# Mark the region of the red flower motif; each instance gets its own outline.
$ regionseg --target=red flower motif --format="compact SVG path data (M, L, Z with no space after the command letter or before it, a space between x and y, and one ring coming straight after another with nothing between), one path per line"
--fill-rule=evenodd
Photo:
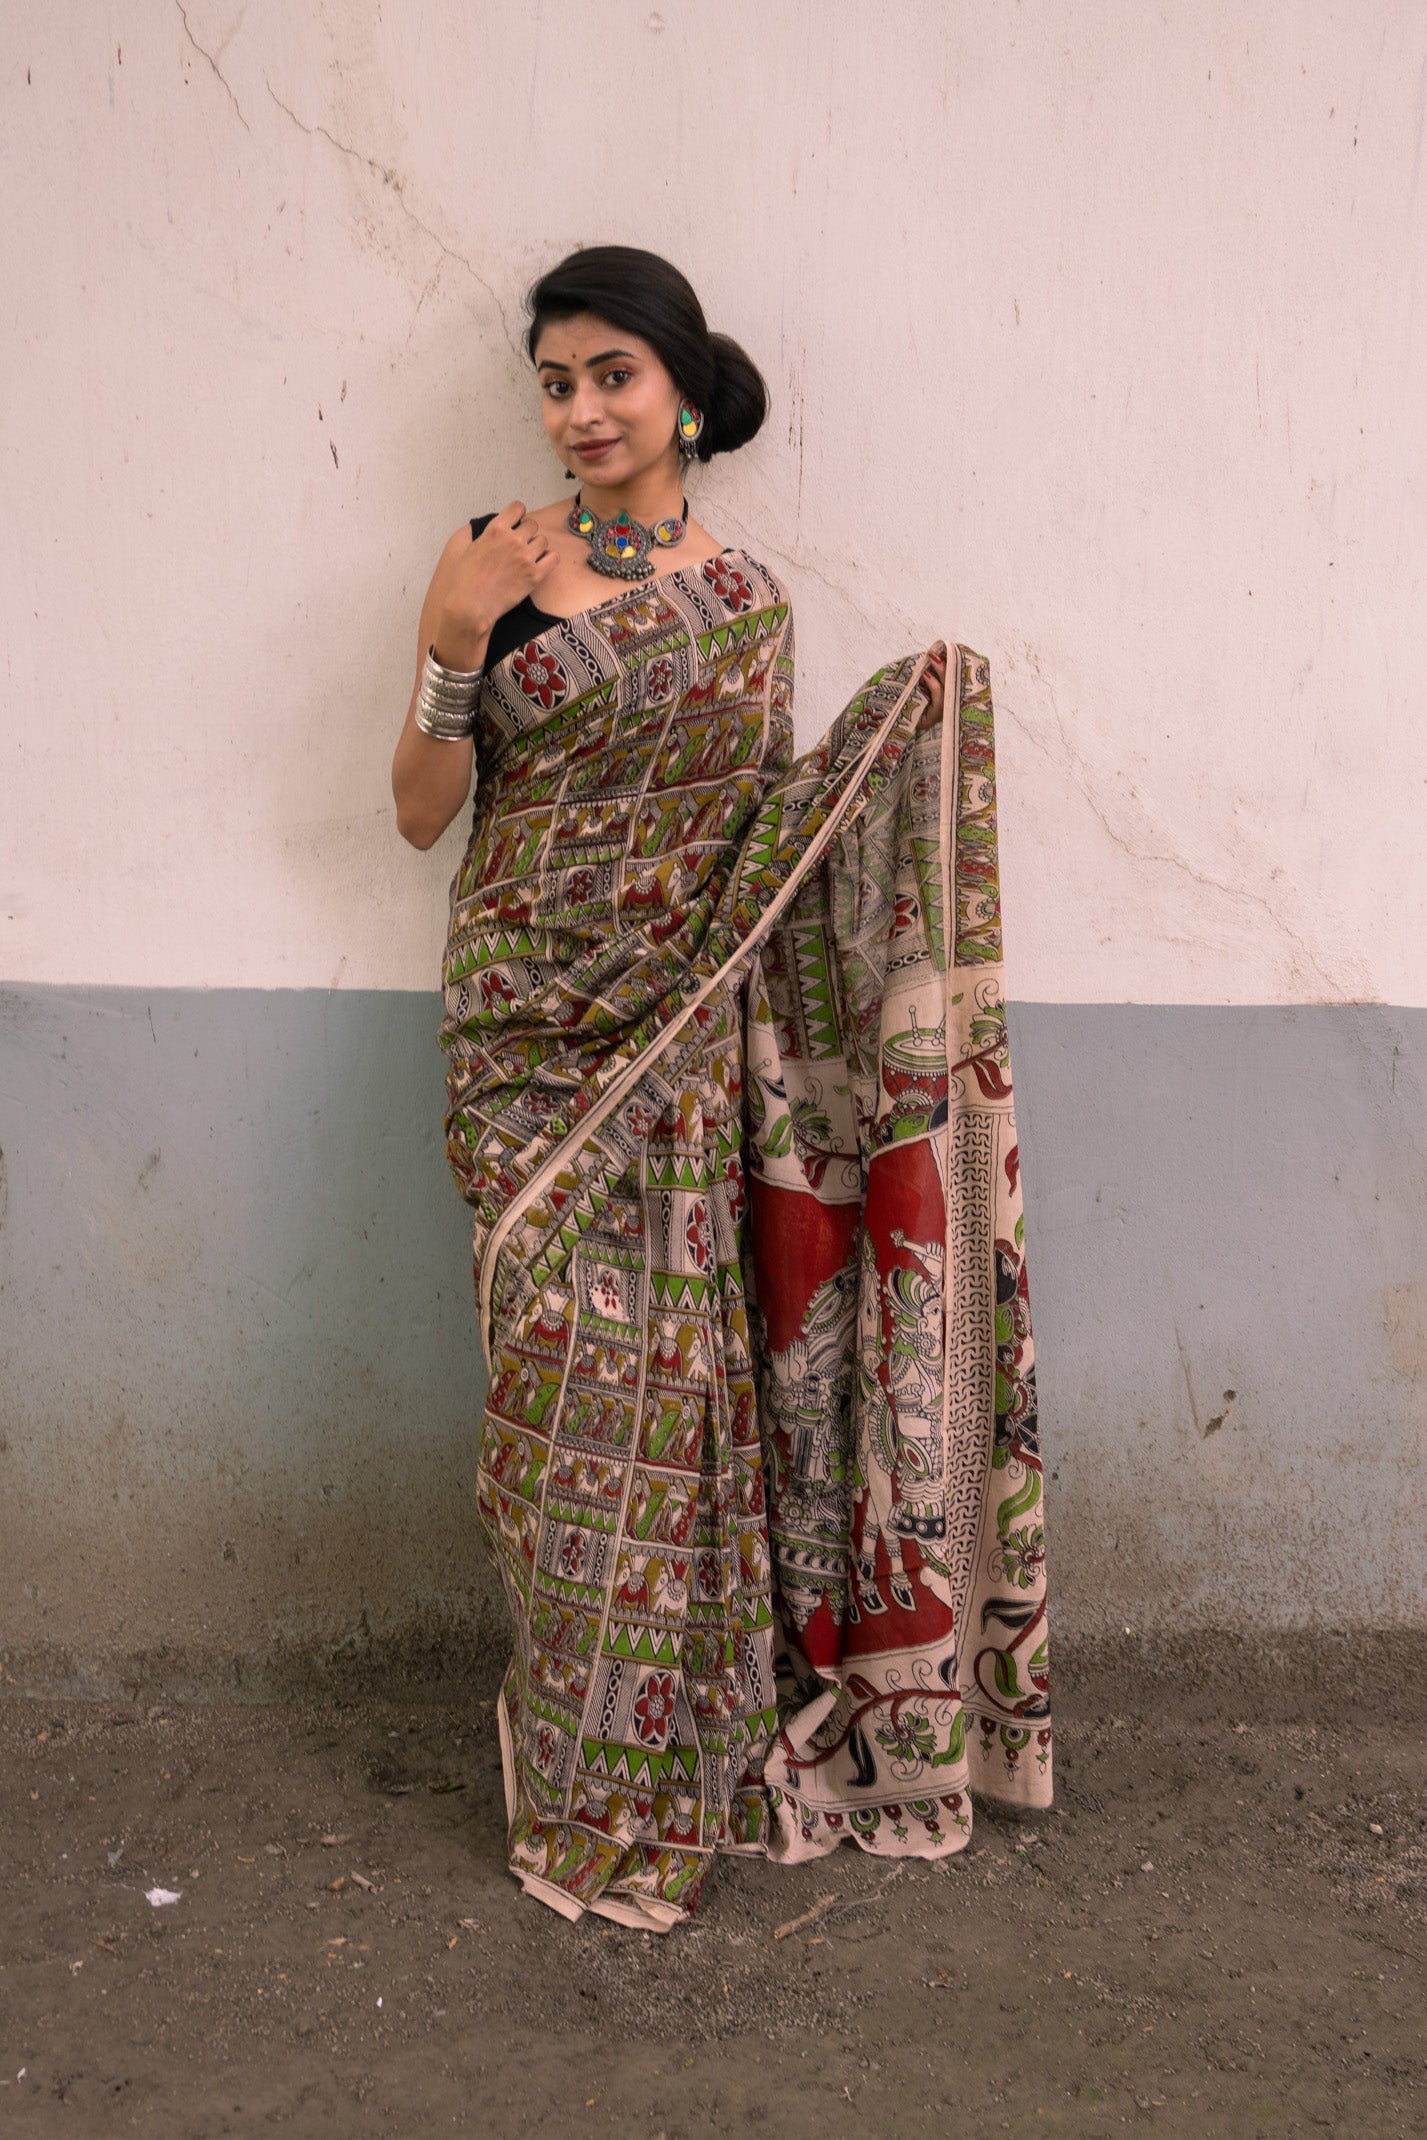
M706 1267L708 1260L708 1249L702 1234L706 1220L706 1208L701 1199L692 1206L686 1225L685 1242L695 1263L701 1271Z
M585 1560L586 1546L584 1535L577 1531L567 1535L560 1553L560 1561L562 1572L571 1579L577 1579Z
M735 613L743 612L753 607L754 595L752 587L747 578L719 556L707 561L702 568L705 577L726 606Z
M513 666L525 695L538 701L544 710L550 710L559 705L567 695L570 680L561 664L552 654L542 652L537 642L531 642L515 655Z
M672 1726L675 1682L673 1673L652 1673L645 1681L633 1705L638 1733L644 1743L662 1747Z
M537 1765L544 1771L548 1771L554 1759L556 1748L556 1740L554 1731L549 1725L541 1723L536 1732L536 1755Z
M730 1217L736 1225L744 1212L745 1200L744 1176L741 1160L738 1154L730 1155L725 1167L725 1180L727 1187L727 1198Z
M483 1006L488 1011L497 1011L502 1003L516 1001L516 992L500 968L493 968L479 975L479 990Z
M672 689L675 675L675 664L669 656L660 656L650 663L646 672L646 686L648 697L656 702L666 698Z

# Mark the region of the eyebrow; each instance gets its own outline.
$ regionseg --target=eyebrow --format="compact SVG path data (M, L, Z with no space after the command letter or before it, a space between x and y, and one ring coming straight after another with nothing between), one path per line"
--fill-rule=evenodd
M635 353L621 349L611 349L593 356L587 360L587 364L592 367L605 362L614 357L634 357ZM538 361L537 369L552 368L566 373L570 368L554 360L547 359Z

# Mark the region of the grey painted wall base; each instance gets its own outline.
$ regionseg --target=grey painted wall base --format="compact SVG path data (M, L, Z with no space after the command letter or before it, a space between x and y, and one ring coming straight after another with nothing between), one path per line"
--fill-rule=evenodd
M443 1166L436 999L423 994L0 990L0 1673L9 1684L109 1695L139 1688L173 1698L490 1684L505 1649L503 1609L475 1533L471 1503L483 1374L470 1294L467 1216ZM1424 1010L1020 1006L1011 1014L1047 1456L1054 1628L1075 1642L1300 1630L1427 1629L1427 1108L1423 1108Z
M472 1522L473 1467L484 1380L471 1300L469 1226L441 1154L444 1062L434 1041L439 1005L428 995L8 991L0 996L0 1128L9 1195L0 1256L0 1464L7 1547L0 1573L0 1659L12 1679L106 1690L139 1676L176 1694L225 1689L262 1694L361 1678L411 1684L451 1654L503 1644L501 1611Z

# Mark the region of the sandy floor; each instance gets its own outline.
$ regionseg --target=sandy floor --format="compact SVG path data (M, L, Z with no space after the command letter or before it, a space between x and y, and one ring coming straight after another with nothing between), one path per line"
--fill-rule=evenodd
M488 1704L397 1706L372 1700L270 1707L89 1706L45 1696L0 1701L0 2128L9 2136L293 2134L563 2133L691 2140L704 2135L1113 2135L1139 2124L1170 2135L1427 2134L1427 1790L1423 1774L1424 1675L1347 1707L1342 1659L1231 1658L1210 1685L1188 1665L1148 1673L1129 1646L1061 1670L1058 1809L1034 1820L979 1814L971 1852L943 1867L892 1868L847 1849L814 1868L726 1865L696 1925L661 1942L587 1920L573 1927L522 1897L503 1869L498 1767ZM831 1894L839 1899L798 1933L774 1933ZM158 1885L182 1898L155 1909L145 1893Z

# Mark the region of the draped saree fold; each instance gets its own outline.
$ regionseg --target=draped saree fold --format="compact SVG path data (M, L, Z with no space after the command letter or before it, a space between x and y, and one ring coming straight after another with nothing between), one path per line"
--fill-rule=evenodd
M478 1513L511 1609L516 1643L498 1706L513 1872L555 1908L664 1929L692 1911L719 1850L807 1858L850 1838L876 1853L940 1855L965 1847L973 1789L1029 1805L1050 1801L1050 1747L1040 1458L1000 954L991 704L986 662L951 648L943 723L923 731L925 654L880 668L808 755L792 761L793 628L786 592L756 560L728 550L551 626L495 666L482 694L473 831L455 882L444 970L449 1162L474 1215L474 1271L490 1376L477 1465Z

